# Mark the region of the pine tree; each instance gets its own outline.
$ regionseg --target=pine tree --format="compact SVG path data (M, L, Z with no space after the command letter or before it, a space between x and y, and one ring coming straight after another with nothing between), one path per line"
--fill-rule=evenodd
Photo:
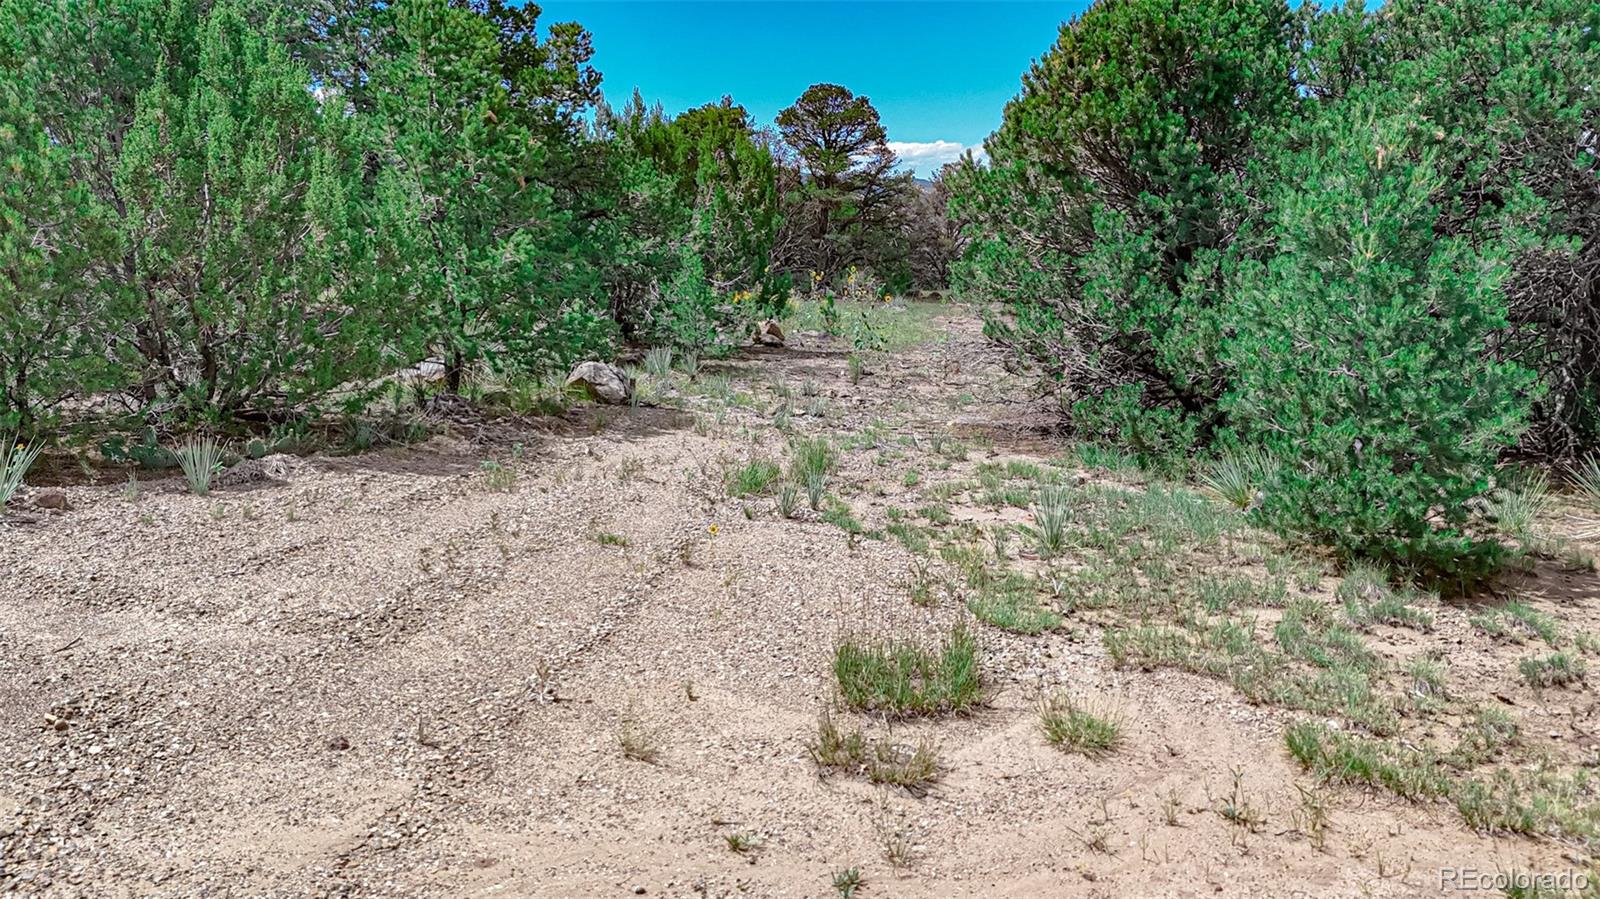
M1424 120L1376 113L1370 103L1357 99L1311 125L1303 150L1281 161L1272 235L1276 251L1269 264L1246 266L1237 287L1225 356L1234 377L1224 404L1238 435L1267 449L1279 466L1266 491L1261 514L1282 529L1359 556L1392 562L1416 573L1470 582L1493 567L1499 544L1472 534L1473 501L1486 495L1498 453L1519 435L1534 391L1532 373L1488 354L1489 341L1506 323L1501 285L1507 271L1503 254L1458 238L1438 238L1436 199L1444 185L1436 139Z

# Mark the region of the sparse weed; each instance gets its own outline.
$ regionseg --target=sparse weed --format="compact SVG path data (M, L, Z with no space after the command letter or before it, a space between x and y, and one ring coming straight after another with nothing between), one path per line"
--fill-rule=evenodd
M1555 618L1516 600L1470 617L1469 621L1479 630L1492 637L1519 643L1531 637L1537 637L1548 645L1555 646L1559 638L1559 630Z
M1525 681L1536 687L1564 686L1568 684L1582 682L1586 675L1586 665L1581 657L1563 652L1556 652L1545 656L1524 658L1519 664L1519 672Z
M1378 624L1411 628L1422 631L1432 630L1433 615L1412 605L1410 601L1417 594L1392 588L1384 571L1370 566L1358 565L1346 573L1336 592L1336 596L1343 602L1346 618L1356 627L1366 629Z
M479 464L485 488L493 491L508 492L515 488L517 476L516 471L510 467L493 460L486 460Z
M1246 797L1243 785L1243 768L1236 768L1231 771L1232 782L1229 794L1217 804L1216 809L1219 815L1226 820L1248 831L1258 831L1265 823L1265 817Z
M872 783L900 787L915 795L922 795L938 775L938 747L931 739L925 738L913 744L900 744L887 739L870 740L861 731L842 731L825 713L819 720L817 739L807 747L819 767L863 775Z
M661 751L657 735L645 727L638 717L635 709L631 706L619 722L617 733L618 742L625 757L632 760L653 764L659 762Z
M723 838L730 851L740 855L744 855L754 852L760 848L763 841L758 833L747 831L734 832L736 833L725 834Z
M974 586L974 592L967 600L968 610L986 624L1017 633L1038 634L1060 627L1063 619L1059 612L1040 604L1035 589L1027 580L1016 574L1008 572L1000 575L987 575Z

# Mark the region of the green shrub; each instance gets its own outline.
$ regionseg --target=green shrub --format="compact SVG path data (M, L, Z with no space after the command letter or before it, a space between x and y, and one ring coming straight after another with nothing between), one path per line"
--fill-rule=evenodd
M1473 502L1486 494L1498 451L1513 441L1523 425L1533 384L1530 374L1512 363L1496 361L1488 351L1490 337L1506 324L1499 288L1506 268L1494 251L1436 237L1433 195L1443 182L1429 134L1415 119L1378 116L1364 103L1352 102L1342 115L1324 117L1308 129L1306 150L1284 160L1274 226L1276 254L1267 265L1246 266L1237 286L1235 335L1225 353L1236 379L1225 405L1235 428L1278 458L1260 511L1280 531L1461 586L1481 578L1497 561L1499 544L1473 534Z
M1223 384L1218 359L1221 260L1251 204L1245 173L1263 154L1257 143L1297 106L1293 72L1294 16L1283 1L1129 0L1094 4L1070 23L1024 77L1022 93L1006 108L1001 129L986 143L990 164L963 163L949 177L954 215L968 224L967 252L951 271L957 292L1003 304L986 321L985 332L1038 371L1048 387L1061 390L1063 404L1084 436L1118 442L1148 461L1187 451L1212 425Z

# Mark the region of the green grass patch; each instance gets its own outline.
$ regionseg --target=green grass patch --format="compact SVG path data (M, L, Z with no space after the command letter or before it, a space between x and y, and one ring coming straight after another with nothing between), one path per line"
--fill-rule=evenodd
M910 640L845 639L834 649L833 672L842 699L850 708L897 717L934 716L966 712L983 702L983 688L980 670L980 653L975 639L965 628L957 627L942 644L934 646Z

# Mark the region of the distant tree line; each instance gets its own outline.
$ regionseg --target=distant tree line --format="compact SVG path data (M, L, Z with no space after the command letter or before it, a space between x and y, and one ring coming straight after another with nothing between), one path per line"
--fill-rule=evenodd
M575 22L539 27L540 8L494 0L292 0L254 5L233 0L0 0L0 427L37 428L91 402L151 421L188 422L307 415L328 404L359 408L378 377L428 358L442 361L448 390L480 372L536 378L634 341L723 352L745 338L755 320L781 313L793 282L831 284L850 266L865 266L894 288L940 286L948 258L929 259L912 249L916 231L942 228L942 212L896 166L871 103L831 84L814 87L771 128L761 128L731 99L672 116L635 98L618 111L603 102L590 35Z
M1255 460L1259 514L1282 529L1364 556L1470 581L1501 553L1483 518L1509 477L1495 466L1507 451L1567 458L1594 450L1600 431L1600 8L1590 0L1390 0L1371 12L1358 0L1327 8L1278 0L1102 0L1062 29L1054 47L1034 64L987 145L988 163L967 160L947 177L963 245L953 282L966 296L999 301L987 331L1056 393L1081 436L1119 444L1156 463Z

